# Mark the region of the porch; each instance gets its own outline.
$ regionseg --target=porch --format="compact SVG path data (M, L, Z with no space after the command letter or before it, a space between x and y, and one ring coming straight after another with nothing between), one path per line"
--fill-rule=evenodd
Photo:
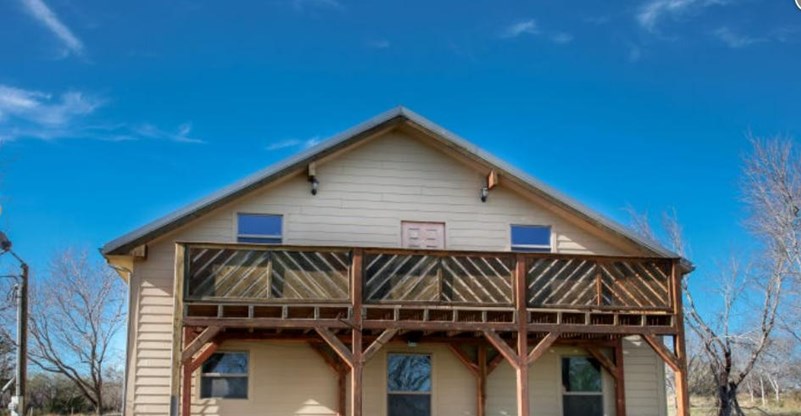
M176 410L180 402L181 416L190 414L191 376L226 341L306 342L337 374L338 414L363 415L364 366L388 343L445 345L475 379L476 415L484 416L487 404L487 377L505 360L515 372L516 409L519 415L530 415L529 366L556 345L580 348L604 368L614 381L614 406L617 415L626 415L622 337L638 334L675 371L680 415L687 412L679 259L619 257L532 253L439 251L377 248L303 247L227 244L181 243L176 245L175 332L172 393ZM661 337L668 336L673 340L673 350L666 347Z

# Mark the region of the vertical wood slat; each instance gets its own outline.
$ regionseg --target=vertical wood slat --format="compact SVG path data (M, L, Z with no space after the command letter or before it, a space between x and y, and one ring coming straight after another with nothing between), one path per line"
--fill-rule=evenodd
M526 260L523 255L519 254L516 257L514 280L515 286L517 333L517 354L518 364L516 368L516 378L517 384L516 395L518 412L518 416L529 416L529 394L528 371L529 367L527 358L528 356L528 347L527 343L528 335L527 325L528 321L527 316L527 285Z
M354 249L352 253L351 266L351 280L350 285L352 333L352 342L351 346L352 352L351 377L351 409L350 416L362 416L363 405L362 400L363 377L362 334L362 323L363 317L362 310L363 268L363 251L360 249Z

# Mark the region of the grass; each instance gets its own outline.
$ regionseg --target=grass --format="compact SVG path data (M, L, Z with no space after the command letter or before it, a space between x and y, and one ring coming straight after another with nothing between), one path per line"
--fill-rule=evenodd
M801 416L801 399L797 398L787 398L778 404L771 400L766 406L762 406L759 398L753 402L747 397L741 397L739 400L741 407L748 416L763 416L767 415L774 416ZM691 397L691 416L716 416L715 400L711 397ZM670 405L667 413L671 416L675 415L675 409Z

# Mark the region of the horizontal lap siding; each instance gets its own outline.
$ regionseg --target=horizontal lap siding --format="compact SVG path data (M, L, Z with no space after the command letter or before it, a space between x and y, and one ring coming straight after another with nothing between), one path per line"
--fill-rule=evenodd
M147 260L136 264L131 284L137 299L130 343L132 349L128 399L137 415L166 414L169 408L169 352L172 342L172 294L174 270L174 241L235 242L235 216L237 212L270 213L284 215L284 243L302 245L344 245L394 247L401 245L400 222L404 220L446 222L446 248L477 250L509 250L509 224L552 224L557 251L573 253L622 254L615 247L501 185L492 190L486 203L480 203L479 191L485 182L485 172L476 172L443 153L401 133L392 133L342 155L317 167L320 189L316 196L312 196L305 176L299 175L214 211L149 245Z
M655 353L650 346L637 337L629 337L624 340L624 372L626 399L630 416L665 416L667 412L666 405L665 380L665 370L663 361Z
M199 399L198 372L194 376L192 413L198 415L277 416L335 416L337 399L336 390L336 376L318 354L304 344L286 344L262 342L229 342L221 345L221 351L248 351L250 369L247 399Z

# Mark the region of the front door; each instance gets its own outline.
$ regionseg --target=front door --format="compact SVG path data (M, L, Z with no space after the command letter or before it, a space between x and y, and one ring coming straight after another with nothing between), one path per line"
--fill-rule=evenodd
M432 249L445 249L445 223L426 222L402 221L401 225L402 229L402 247L407 248Z

